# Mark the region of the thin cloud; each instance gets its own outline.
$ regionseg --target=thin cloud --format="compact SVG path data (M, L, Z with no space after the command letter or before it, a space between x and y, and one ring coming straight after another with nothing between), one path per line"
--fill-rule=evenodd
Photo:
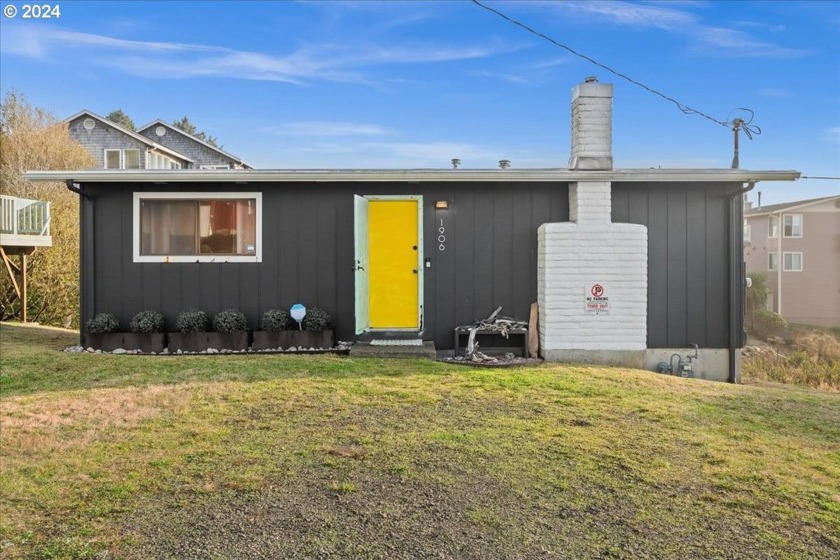
M689 37L697 42L698 50L706 52L713 48L715 53L730 56L759 57L794 57L806 55L809 51L780 46L741 30L707 25L695 14L684 9L677 8L680 4L659 4L651 5L610 0L591 0L584 2L530 3L536 6L560 10L590 21L594 19L618 25L643 29L656 29ZM778 26L774 27L767 24L755 24L755 29L778 31Z
M366 82L362 69L382 65L438 63L482 58L520 48L507 46L497 41L487 45L447 46L420 44L384 46L372 45L350 48L346 45L323 45L303 47L289 54L280 55L262 52L237 50L219 46L186 43L126 40L109 36L56 29L27 27L10 29L3 34L0 50L5 53L41 59L57 57L72 50L88 51L87 60L128 74L157 79L181 79L195 77L220 77L253 80L279 81L298 84L318 80L349 82Z
M782 98L791 97L793 94L788 90L781 88L767 87L769 88L763 88L758 91L758 94L764 97L777 98Z
M826 133L828 137L832 142L840 144L840 125L835 127L831 127L826 130Z
M377 125L347 122L317 121L302 121L300 122L287 123L279 126L263 127L261 131L269 134L281 136L316 137L339 137L362 136L375 136L386 135L390 133L387 129Z

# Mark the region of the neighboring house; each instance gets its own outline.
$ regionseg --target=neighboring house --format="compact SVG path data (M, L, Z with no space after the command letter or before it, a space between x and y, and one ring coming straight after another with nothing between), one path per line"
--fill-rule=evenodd
M155 121L135 132L87 110L83 110L67 120L70 137L82 144L95 159L97 169L147 169L151 170L206 169L251 169L248 165L236 157L159 120Z
M187 156L106 119L90 111L84 110L67 119L70 137L82 144L93 157L97 168L104 169L187 169L193 164L193 160Z
M747 273L765 273L769 290L768 308L779 313L790 322L824 326L840 327L840 195L816 199L796 201L768 206L746 209L744 223L744 250Z
M179 172L33 171L26 176L35 181L68 181L81 196L81 324L100 312L114 313L124 325L141 309L159 309L172 329L178 312L193 307L213 314L227 308L241 309L254 329L265 310L301 303L330 311L339 341L403 336L433 342L440 351L454 348L453 329L488 316L499 305L505 315L527 319L532 301L539 304L540 353L546 360L620 364L651 369L677 352L685 355L693 343L701 347L694 373L706 379L737 381L743 342L743 193L758 181L790 181L800 176L797 171L612 169L612 85L587 81L573 88L572 156L567 168L542 169L330 170L232 170Z
M158 119L138 129L138 133L154 141L191 158L193 162L192 168L205 169L251 169L251 167L236 156L195 137L164 121Z

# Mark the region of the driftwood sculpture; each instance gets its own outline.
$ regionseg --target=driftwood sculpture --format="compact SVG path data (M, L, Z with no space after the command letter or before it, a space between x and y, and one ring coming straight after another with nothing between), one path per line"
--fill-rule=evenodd
M514 319L509 317L499 316L503 306L499 306L492 314L485 319L477 321L469 329L469 336L465 354L466 358L474 362L497 362L497 359L478 351L479 344L475 339L477 332L482 330L497 331L505 338L509 338L509 330L514 329L523 329L528 327L528 323Z

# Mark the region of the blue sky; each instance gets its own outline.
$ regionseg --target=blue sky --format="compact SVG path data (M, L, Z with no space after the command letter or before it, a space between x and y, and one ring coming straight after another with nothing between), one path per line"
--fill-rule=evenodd
M86 108L103 115L122 107L140 126L159 117L170 122L187 114L198 127L219 138L224 148L260 168L447 168L452 157L461 158L464 168L495 168L499 159L510 159L514 168L567 166L569 155L570 89L590 74L615 85L613 149L616 167L729 167L732 159L732 131L697 116L685 116L673 105L467 2L164 2L60 2L60 18L22 19L23 3L0 0L1 6L15 5L17 15L0 17L0 88L4 94L12 88L62 119ZM737 107L752 108L763 135L741 141L742 169L795 169L811 176L840 176L840 2L715 2L686 0L665 2L572 1L487 3L569 46L724 122L739 114ZM764 204L840 193L840 181L804 181L760 184Z

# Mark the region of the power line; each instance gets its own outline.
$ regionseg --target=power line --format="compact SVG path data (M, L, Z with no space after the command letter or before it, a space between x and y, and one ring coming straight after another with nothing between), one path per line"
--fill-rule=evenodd
M719 125L729 128L733 123L725 122L717 119L699 110L690 107L681 103L675 99L603 64L590 57L575 50L536 30L521 22L512 18L501 12L493 8L483 4L478 0L470 0L476 5L541 38L599 67L676 105L684 114L701 116Z
M840 180L840 177L817 176L806 176L802 175L804 176L800 176L800 179L811 179L830 180Z

